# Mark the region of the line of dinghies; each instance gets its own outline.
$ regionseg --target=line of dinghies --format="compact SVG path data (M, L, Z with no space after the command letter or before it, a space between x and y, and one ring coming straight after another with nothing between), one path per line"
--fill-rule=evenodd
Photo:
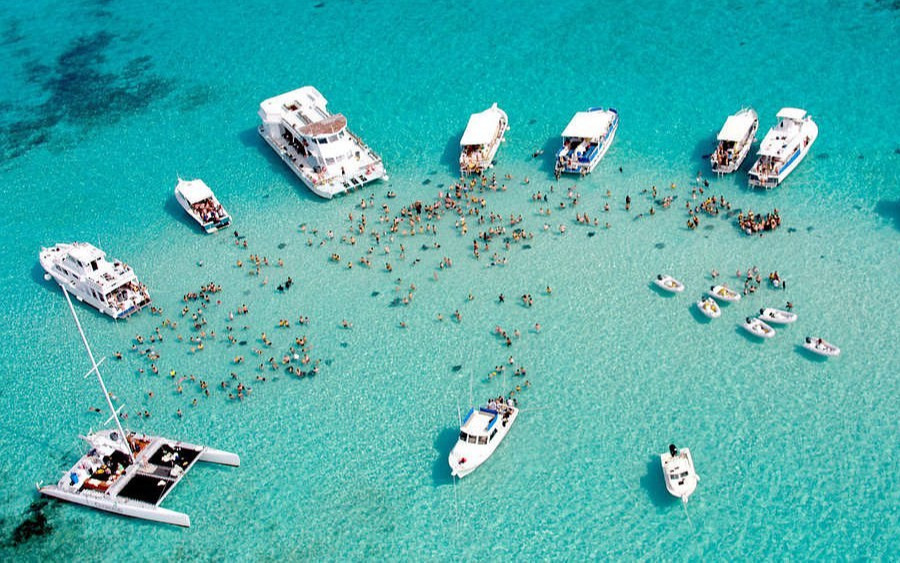
M775 336L776 331L771 325L786 325L795 322L798 317L796 313L775 308L761 308L757 317L746 317L739 326L750 334L767 340ZM721 317L722 309L718 301L733 303L741 300L741 294L729 288L725 285L714 285L696 302L696 306L700 313L711 320ZM839 356L840 352L839 348L819 337L806 337L801 346L814 354L829 357ZM651 282L664 291L675 294L683 292L685 288L684 284L670 275L658 274Z

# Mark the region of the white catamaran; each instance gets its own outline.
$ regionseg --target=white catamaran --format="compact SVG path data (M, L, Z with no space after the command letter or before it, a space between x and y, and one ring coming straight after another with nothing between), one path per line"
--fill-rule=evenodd
M236 454L170 439L124 431L119 420L119 412L115 409L74 309L68 293L63 286L64 293L92 365L88 375L92 373L96 375L111 415L108 421L115 421L115 428L93 432L83 437L90 450L53 485L37 486L41 494L77 504L126 516L186 527L190 527L190 518L186 514L163 508L159 505L198 460L239 467L240 459Z
M347 118L341 114L331 114L326 109L327 100L314 86L306 86L263 101L258 112L263 124L258 129L261 136L313 193L327 199L363 186L380 179L388 179L381 157L347 128Z

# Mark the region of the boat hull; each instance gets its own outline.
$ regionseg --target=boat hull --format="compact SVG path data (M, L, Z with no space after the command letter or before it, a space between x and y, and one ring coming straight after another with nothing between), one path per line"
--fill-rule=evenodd
M184 527L190 527L190 519L188 515L153 505L133 501L126 499L114 499L102 494L93 494L89 492L83 492L75 493L62 490L53 484L39 488L41 494L67 502L120 515Z
M266 132L265 127L259 126L258 132L272 149L292 171L306 186L311 191L316 195L325 199L331 199L336 195L344 194L367 185L380 179L387 180L389 179L380 163L365 174L353 178L347 183L340 183L332 181L320 183L313 182L304 174L293 159L287 149L274 141Z
M652 280L655 285L666 292L675 293L679 293L684 291L685 287L683 283L667 275L662 275Z

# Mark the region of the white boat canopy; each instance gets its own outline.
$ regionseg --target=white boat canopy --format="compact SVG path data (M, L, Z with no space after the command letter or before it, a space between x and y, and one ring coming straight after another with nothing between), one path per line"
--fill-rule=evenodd
M593 111L589 112L577 112L573 117L563 132L561 137L568 138L598 138L604 135L609 129L613 117L611 113L606 111Z
M493 142L500 127L502 115L495 102L491 108L479 113L472 114L469 120L465 131L460 142L460 146L487 145Z
M717 136L717 141L736 142L742 141L747 135L754 122L754 115L750 112L741 112L738 114L729 116Z
M797 121L801 121L805 116L807 112L805 110L798 108L794 108L786 107L781 109L778 113L776 117L780 119L787 119Z
M201 180L179 180L177 188L188 203L192 205L207 199L211 198L213 194L210 188Z

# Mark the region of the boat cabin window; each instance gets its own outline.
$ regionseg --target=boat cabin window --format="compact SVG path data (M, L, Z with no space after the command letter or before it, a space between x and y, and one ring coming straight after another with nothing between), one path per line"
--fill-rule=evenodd
M486 436L479 436L478 439L478 444L487 444L488 442L488 437Z
M459 439L459 440L464 442L467 441L468 435L464 432L460 432Z
M467 442L473 444L477 443L477 437L473 435L469 435L468 438Z
M98 269L98 265L96 260L95 260L91 262L91 267L93 271L96 271Z

